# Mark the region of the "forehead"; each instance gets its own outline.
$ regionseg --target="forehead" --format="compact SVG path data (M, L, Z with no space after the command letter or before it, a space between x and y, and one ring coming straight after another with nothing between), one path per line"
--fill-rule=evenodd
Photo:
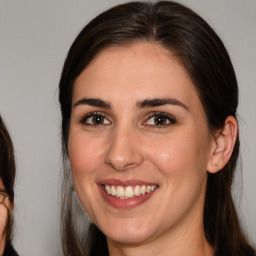
M138 100L152 97L156 98L167 97L175 97L186 101L190 98L198 98L196 90L189 76L184 68L178 58L174 56L171 52L156 44L150 43L138 43L130 45L108 48L95 58L79 76L75 81L73 95L73 100L82 97L97 97L102 96L107 100L118 98L133 100L134 99Z

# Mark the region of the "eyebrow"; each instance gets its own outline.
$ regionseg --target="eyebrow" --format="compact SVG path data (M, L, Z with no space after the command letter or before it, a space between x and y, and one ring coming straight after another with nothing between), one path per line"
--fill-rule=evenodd
M166 105L174 105L179 106L187 110L189 110L189 109L185 104L180 101L176 99L170 98L157 98L155 99L146 99L142 101L137 103L137 107L139 108L154 107Z
M176 99L171 98L167 98L159 99L161 98L157 98L153 99L146 99L142 101L137 102L137 108L155 107L159 106L168 105L174 105L179 106L187 110L189 110L189 109L185 104L180 101ZM108 102L98 98L83 98L79 100L74 104L74 107L81 105L86 105L98 107L102 108L111 109L111 104Z
M110 103L105 101L98 98L83 98L79 100L74 104L73 108L74 107L81 105L86 105L98 107L103 108L109 109L111 108L111 104Z

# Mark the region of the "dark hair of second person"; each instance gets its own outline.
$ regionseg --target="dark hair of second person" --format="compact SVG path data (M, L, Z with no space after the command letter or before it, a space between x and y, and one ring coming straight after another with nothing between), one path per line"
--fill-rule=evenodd
M15 165L15 161L13 144L10 136L7 129L1 116L0 117L0 176L3 187L1 190L5 195L1 207L5 207L7 212L7 217L5 227L1 236L1 240L4 239L4 251L3 256L13 255L17 255L11 244L12 244L13 232L13 216L12 212L14 205L14 186L16 170Z

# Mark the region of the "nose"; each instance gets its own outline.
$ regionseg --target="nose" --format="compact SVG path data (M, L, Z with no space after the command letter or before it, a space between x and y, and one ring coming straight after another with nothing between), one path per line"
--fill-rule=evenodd
M131 128L120 127L116 127L112 133L110 137L109 145L107 151L105 155L105 162L113 167L116 171L123 171L132 168L134 168L142 164L143 160L143 154L139 140L139 134Z

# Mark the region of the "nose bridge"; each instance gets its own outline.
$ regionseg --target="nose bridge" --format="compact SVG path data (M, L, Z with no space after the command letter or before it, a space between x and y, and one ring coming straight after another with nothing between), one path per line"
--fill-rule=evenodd
M115 170L121 171L130 168L135 167L141 164L143 160L143 155L138 145L138 134L135 128L124 124L119 124L113 129L110 138L108 149L106 155L106 162L112 166Z

